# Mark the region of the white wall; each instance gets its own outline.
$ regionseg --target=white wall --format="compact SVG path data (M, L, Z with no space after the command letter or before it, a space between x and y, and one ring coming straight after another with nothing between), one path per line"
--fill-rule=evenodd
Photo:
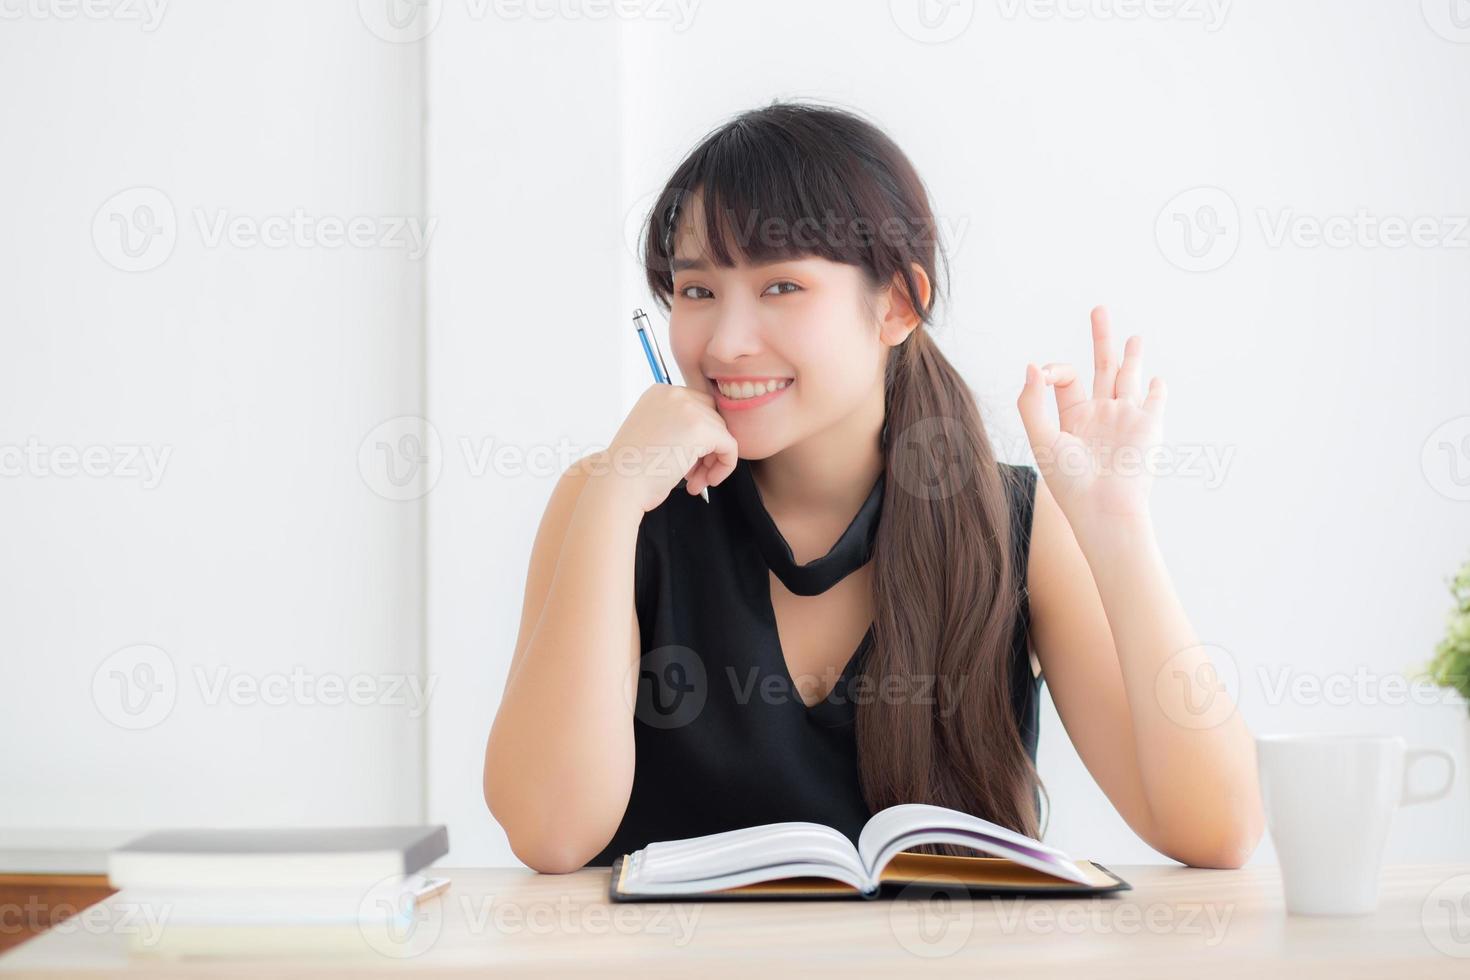
M625 268L621 244L619 51L615 24L504 22L471 16L470 8L449 4L430 39L429 86L432 110L428 144L429 211L441 220L428 268L428 417L445 445L443 473L426 498L428 509L428 631L431 674L443 679L431 715L428 761L430 819L451 824L451 863L518 864L482 801L481 778L485 742L512 654L532 541L548 495L565 466L609 440L623 411L623 390L608 376L628 350L616 300Z
M1 190L6 233L0 236L0 463L0 659L0 827L403 822L421 818L421 718L390 687L422 672L421 502L398 503L373 492L385 479L359 464L359 445L384 419L422 411L421 260L392 245L391 218L420 215L422 68L417 48L386 43L368 30L352 5L168 3L157 20L140 5L111 6L7 5L0 29ZM313 225L274 248L248 236L299 210ZM167 453L159 473L131 476L133 450ZM369 219L349 245L335 239L329 223L357 217ZM91 474L68 475L67 448L91 453ZM16 456L30 443L63 454L56 465ZM210 237L221 214L237 224L231 238ZM129 225L135 257L127 256L114 215Z
M457 21L452 2L430 44L435 129L430 176L435 211L447 224L432 258L430 400L449 430L517 445L606 442L647 380L624 331L628 307L647 302L632 255L607 240L627 209L646 200L696 139L730 114L784 95L829 98L873 114L917 162L951 240L955 290L940 340L971 380L1005 459L1030 461L1014 405L1026 360L1090 361L1087 309L1108 302L1119 330L1145 334L1150 368L1171 383L1166 438L1180 452L1214 453L1214 462L1158 480L1155 513L1174 580L1202 640L1220 646L1222 668L1253 731L1360 730L1403 733L1413 744L1463 746L1463 704L1415 705L1393 685L1432 651L1450 601L1442 583L1470 548L1470 505L1443 494L1448 472L1421 470L1421 449L1437 426L1470 412L1470 284L1461 247L1274 247L1267 235L1286 208L1310 222L1341 214L1438 218L1443 232L1470 209L1463 183L1470 48L1435 34L1417 6L1330 2L1226 5L1224 22L1187 20L1189 10L1213 18L1221 8L1191 3L1172 21L1047 17L1045 5L961 3L928 35L907 6L706 2L686 28L650 14L642 20ZM531 540L554 479L450 476L431 493L430 652L435 671L456 678L456 697L439 699L431 730L431 816L452 822L458 862L515 862L479 798L479 753L511 654ZM1050 841L1113 862L1161 860L1129 831L1085 772L1048 701L1039 756L1054 807ZM1388 846L1389 861L1470 857L1470 777L1452 800L1400 812ZM1239 211L1234 255L1210 271L1190 271L1171 213L1199 223L1211 198L1170 199L1200 184L1222 188ZM1328 696L1273 694L1281 680L1329 684ZM1333 705L1337 687L1358 677L1367 693ZM1268 840L1253 860L1275 861ZM970 13L964 32L939 42Z

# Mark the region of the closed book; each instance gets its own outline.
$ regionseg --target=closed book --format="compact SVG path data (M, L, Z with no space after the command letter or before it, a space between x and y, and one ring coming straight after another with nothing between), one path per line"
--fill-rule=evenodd
M888 898L907 890L989 894L1095 895L1131 889L1129 884L1098 863L1072 857L1037 840L961 811L924 804L899 804L872 815L855 844L836 829L811 822L775 823L675 841L656 842L613 861L608 898L618 902L739 899ZM956 845L982 853L956 856L922 854L908 849L930 844Z
M109 901L129 917L129 948L133 953L173 957L248 957L287 954L348 954L413 956L436 937L437 914L427 905L449 886L448 879L416 874L387 879L367 889L306 887L265 888L126 889Z
M449 884L446 878L415 874L387 878L369 887L279 887L127 888L115 900L148 912L147 918L167 927L209 925L277 925L354 924L369 919L410 915L416 901L437 893Z

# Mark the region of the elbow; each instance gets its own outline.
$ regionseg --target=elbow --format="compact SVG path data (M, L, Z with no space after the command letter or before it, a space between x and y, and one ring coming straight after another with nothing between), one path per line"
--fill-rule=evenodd
M1215 869L1239 869L1245 865L1258 846L1259 837L1241 836L1230 837L1222 841L1197 848L1182 854L1176 855L1176 859L1191 867Z
M1162 849L1168 856L1190 867L1217 869L1238 869L1244 866L1257 849L1264 831L1263 820L1258 816L1228 822L1218 827L1214 833L1196 835L1193 839Z
M1239 869L1247 863L1258 847L1265 831L1264 812L1259 795L1253 793L1219 796L1206 806L1171 813L1167 818L1150 820L1150 833L1144 837L1157 850L1168 857L1190 867L1217 869Z
M504 796L498 793L488 766L483 783L483 794L489 812L506 834L511 849L516 858L532 870L544 874L564 874L582 869L594 857L599 849L590 851L584 846L580 846L572 836L562 833L552 820L524 820L517 817Z
M512 851L518 859L530 869L540 874L564 874L577 871L585 867L588 859L575 849L559 846L552 842L543 842L529 843L512 839L511 843Z
M534 832L513 828L502 821L512 851L516 858L533 871L543 874L565 874L580 870L596 855L597 850L591 850L568 835L559 833L554 828L540 827Z

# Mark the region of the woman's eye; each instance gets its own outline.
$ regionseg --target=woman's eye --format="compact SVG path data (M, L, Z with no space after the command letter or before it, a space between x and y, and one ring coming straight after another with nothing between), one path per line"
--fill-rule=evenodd
M705 287L694 285L687 286L680 290L680 295L689 299L699 299L705 297L697 296L689 296L689 290L699 290L708 293L709 291Z
M791 291L795 291L800 290L801 287L793 282L789 281L782 281L774 284L768 288L768 293L770 288L775 288L785 286L791 287ZM783 293L778 291L777 296Z

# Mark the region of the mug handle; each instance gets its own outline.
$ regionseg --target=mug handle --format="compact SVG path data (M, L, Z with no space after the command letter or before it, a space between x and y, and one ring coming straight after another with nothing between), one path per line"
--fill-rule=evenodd
M1404 771L1401 804L1406 805L1428 802L1442 798L1448 794L1454 782L1456 767L1453 756L1447 752L1437 749L1407 749L1404 758ZM1422 759L1435 757L1442 759L1446 766L1446 777L1443 785L1437 789L1427 792L1416 792L1411 789L1411 777L1414 763Z

